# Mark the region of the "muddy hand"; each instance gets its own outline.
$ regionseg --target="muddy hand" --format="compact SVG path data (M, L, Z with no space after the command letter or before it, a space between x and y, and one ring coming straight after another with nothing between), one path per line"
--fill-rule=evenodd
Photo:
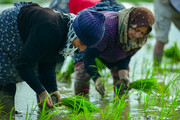
M125 77L121 77L119 82L118 80L115 85L117 89L117 92L121 94L123 94L128 90L130 90L129 85L130 84L129 79Z
M59 91L57 91L53 92L53 94L51 96L53 103L53 104L58 103L62 100L61 99Z
M49 94L47 91L42 92L39 96L41 104L43 104L45 102L45 99L48 99L46 100L46 105L48 108L52 108L53 105L52 100ZM46 98L47 97L47 98Z
M97 80L97 82L95 84L95 88L103 98L105 95L105 91L102 80Z
M129 87L130 83L129 78L124 78L123 80L125 85L127 89L131 89Z

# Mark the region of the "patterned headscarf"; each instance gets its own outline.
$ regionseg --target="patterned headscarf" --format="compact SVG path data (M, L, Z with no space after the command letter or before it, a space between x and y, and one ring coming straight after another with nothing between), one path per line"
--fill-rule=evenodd
M152 26L154 22L154 17L151 11L148 9L144 7L133 7L131 8L118 11L118 32L119 38L118 45L122 47L123 50L128 51L133 50L131 49L136 49L136 50L141 48L146 42L148 35L152 29ZM137 39L137 41L135 42L131 41L129 37L128 38L128 33L129 29L138 27L142 27L140 26L145 26L149 27L149 28L146 34L141 38Z
M74 53L78 48L79 47L75 47L72 43L72 41L76 39L77 38L78 38L74 30L72 25L76 17L77 16L71 13L70 14L66 14L68 15L70 19L68 23L69 31L68 29L67 40L66 45L64 49L60 51L59 50L59 54L63 55L65 57L73 55Z

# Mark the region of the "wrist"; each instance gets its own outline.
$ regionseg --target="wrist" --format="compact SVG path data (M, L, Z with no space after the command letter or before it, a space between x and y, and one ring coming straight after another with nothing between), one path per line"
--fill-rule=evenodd
M101 78L97 78L95 81L95 83L101 82L102 81Z
M50 96L48 92L46 91L43 92L38 95L41 97L43 97Z

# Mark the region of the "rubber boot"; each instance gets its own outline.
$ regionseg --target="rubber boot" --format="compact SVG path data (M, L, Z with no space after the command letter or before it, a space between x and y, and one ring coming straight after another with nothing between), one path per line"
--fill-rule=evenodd
M80 95L78 94L85 96L89 94L90 83L89 79L90 81L90 77L89 75L86 71L84 65L84 63L82 62L78 62L77 64L76 62L75 69L75 78L74 89L75 95Z
M16 88L16 84L14 83L15 84L0 85L0 118L2 118L6 120L6 119L8 120L11 115L12 115L12 119L16 118L15 117L15 107L14 109L15 105L14 107L15 103L15 96ZM8 115L5 117L3 116ZM2 107L4 108L1 108Z

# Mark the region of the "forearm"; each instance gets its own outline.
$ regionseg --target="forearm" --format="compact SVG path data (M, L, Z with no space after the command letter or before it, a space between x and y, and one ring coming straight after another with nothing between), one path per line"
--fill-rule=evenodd
M129 79L129 74L128 70L119 70L118 73L119 79L125 78Z
M54 92L58 90L57 87L56 76L55 69L56 63L40 63L39 66L39 78L41 82L49 93L50 93Z
M118 68L118 76L120 80L124 82L128 87L129 85L129 66L128 68L131 56L129 56L124 59L119 61L117 66Z
M96 81L96 79L100 77L100 74L99 74L95 60L96 57L99 57L99 52L94 48L90 48L92 49L87 49L87 50L84 55L83 60L85 67L86 70L89 75L90 75L94 82Z
M33 69L29 67L28 67L20 66L22 67L17 67L17 68L19 72L19 74L24 81L26 81L26 82L38 95L45 91L46 91L44 87L41 83L37 76L36 75Z
M129 74L128 70L120 70L119 69L118 74L120 81L124 82L128 87L130 83L129 80Z

